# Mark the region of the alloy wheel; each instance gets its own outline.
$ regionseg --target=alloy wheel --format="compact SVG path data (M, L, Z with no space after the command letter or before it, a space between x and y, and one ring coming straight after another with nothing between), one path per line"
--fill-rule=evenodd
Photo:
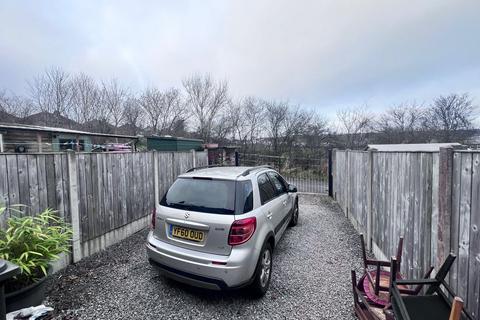
M262 287L266 286L270 277L271 267L271 254L269 249L265 250L262 256L262 260L261 261L262 265L260 277L260 282Z

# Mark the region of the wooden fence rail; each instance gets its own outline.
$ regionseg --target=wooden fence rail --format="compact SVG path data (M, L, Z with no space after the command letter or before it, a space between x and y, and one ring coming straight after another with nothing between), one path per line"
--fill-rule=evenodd
M409 278L419 278L431 264L438 268L450 251L456 253L457 259L450 273L450 283L459 295L466 301L468 309L477 319L480 313L480 232L480 174L479 170L480 152L457 151L442 148L440 152L390 152L335 150L333 170L334 180L334 197L344 212L349 217L356 229L366 235L368 246L378 258L386 259L394 254L399 237L403 236L405 240L401 271Z
M21 214L11 209L0 217L0 228L5 227L6 220L11 214L33 215L47 208L55 209L67 222L71 223L74 230L73 249L73 260L77 261L83 257L90 255L122 239L146 226L150 214L155 206L155 200L160 199L179 174L194 166L205 165L208 161L206 152L147 152L125 153L73 153L27 154L0 154L0 206L12 207L17 204L26 205L20 208Z

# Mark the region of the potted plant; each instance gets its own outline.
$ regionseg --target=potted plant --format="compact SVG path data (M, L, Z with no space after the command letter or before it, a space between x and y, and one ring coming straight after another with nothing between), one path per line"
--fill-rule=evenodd
M19 266L21 270L20 274L7 282L5 286L7 312L41 304L44 299L45 291L45 281L51 269L50 263L59 258L58 254L70 252L72 233L71 227L56 215L55 211L48 209L35 216L27 216L19 217L13 216L8 218L6 229L0 231L0 258L11 262ZM0 208L0 214L4 212L6 208ZM19 211L13 209L13 212Z

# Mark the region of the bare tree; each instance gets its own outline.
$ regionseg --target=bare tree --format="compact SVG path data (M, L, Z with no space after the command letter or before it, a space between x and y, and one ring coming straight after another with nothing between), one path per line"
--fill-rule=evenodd
M342 139L341 143L343 147L354 149L366 147L367 142L366 135L371 128L374 118L372 114L368 112L367 107L361 107L357 108L345 109L337 112L338 131Z
M244 149L244 130L247 123L244 114L244 107L242 103L237 103L232 102L221 117L226 119L221 119L220 121L228 122L229 126L229 135L231 136L231 140L236 143L240 142Z
M280 155L286 153L291 156L293 151L297 149L297 143L308 138L307 135L312 132L308 129L312 129L314 124L313 121L319 121L319 119L314 113L302 109L298 106L292 106L287 102L281 101L279 102L271 101L269 102L265 102L265 115L266 133L271 142L272 150L275 155ZM320 126L320 122L315 124Z
M241 102L234 105L228 110L228 112L232 126L234 140L239 141L242 146L243 152L254 152L255 144L262 133L264 129L265 109L265 103L257 98L251 97L246 97Z
M0 90L0 111L11 114L10 107L10 99L5 90Z
M0 110L11 115L21 119L26 117L30 115L34 112L34 107L31 101L27 98L15 95L8 95L5 90L0 90Z
M110 123L114 126L114 130L117 131L118 127L121 125L124 120L125 114L124 110L125 106L125 102L129 96L127 90L120 85L116 79L111 79L110 81L102 83L101 103L103 107L105 107L109 117Z
M228 86L226 82L214 82L209 75L201 76L196 75L183 80L183 86L187 95L187 104L197 122L198 131L202 139L206 142L210 141L212 132L212 128L214 121L221 111L228 106L230 99L228 95Z
M435 139L441 142L455 142L458 138L461 142L469 135L464 131L472 128L472 124L477 113L477 107L467 93L462 94L451 94L447 96L441 96L435 99L433 104L428 108L425 122L427 127L429 128Z
M74 107L72 109L74 120L81 124L84 124L93 120L99 114L101 106L100 104L101 92L99 87L92 77L82 73L72 78L73 98Z
M145 112L146 119L151 129L154 134L169 134L177 130L179 124L183 121L186 114L186 109L182 106L180 96L178 89L172 88L163 92L162 92L155 88L147 88L142 94L139 99L139 103Z
M426 110L414 102L412 104L404 103L391 108L386 111L381 115L376 123L377 131L379 134L379 142L384 143L416 143L425 142L426 137L424 131L424 126Z
M315 151L321 149L326 144L329 137L330 136L329 123L326 119L321 116L317 114L312 114L309 122L306 126L304 134L304 138L305 148L309 150Z
M284 128L282 143L283 143L283 149L291 155L293 149L293 145L296 139L301 136L305 136L307 133L307 129L310 125L314 114L301 109L298 105L294 107L290 107L285 121Z
M140 133L141 127L140 129L140 124L143 117L143 111L139 104L139 100L133 97L129 97L125 102L124 115L125 123L127 127L128 134L136 135Z
M180 94L179 90L175 88L171 88L163 93L163 111L162 115L160 119L161 132L171 134L174 130L177 125L182 121L187 113L187 111L181 103Z
M259 99L251 98L246 98L244 102L244 106L243 111L244 119L246 130L246 140L249 141L249 147L252 153L256 152L255 151L254 147L258 140L262 135L265 130L265 103Z
M146 120L153 134L158 134L159 130L159 125L161 116L163 112L162 105L163 95L158 89L154 88L147 88L141 95L139 99L139 104L144 110L146 114Z
M280 151L280 145L283 132L284 125L287 120L289 109L288 102L280 102L270 101L265 103L265 112L267 134L271 141L272 146L272 150L275 155L278 155Z
M188 136L189 134L189 132L187 130L187 125L185 117L182 116L182 117L175 121L174 121L172 125L170 134L174 136Z
M70 110L73 104L73 98L74 94L71 80L71 76L60 68L51 68L36 77L29 84L31 95L33 102L39 110L46 113L45 115L44 124L55 125L59 125L61 116L67 117Z
M216 118L214 120L212 124L211 133L211 137L215 139L215 141L221 144L226 144L230 141L229 137L231 137L234 132L234 122L238 120L237 116L233 114L237 109L233 109L233 105L232 108L225 112L224 112Z

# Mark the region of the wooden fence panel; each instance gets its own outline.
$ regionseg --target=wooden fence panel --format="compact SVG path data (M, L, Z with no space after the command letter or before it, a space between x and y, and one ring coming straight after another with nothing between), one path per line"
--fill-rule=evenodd
M334 180L333 184L334 188L334 197L341 207L346 213L346 189L345 189L347 185L345 177L347 165L346 160L346 151L335 150L334 176Z
M66 164L66 155L62 154L0 154L0 206L12 207L21 204L25 207L19 207L23 215L34 215L48 208L51 208L58 211L60 216L70 222L70 216L68 212L69 200L65 193L65 189L59 187L68 182L68 176ZM12 215L18 215L21 214L13 210L8 210L5 214L0 217L0 227L4 227L6 219Z
M395 254L399 237L404 236L404 252L402 262L402 272L411 277L417 277L421 275L431 260L431 239L430 235L431 229L432 183L433 153L411 153L397 152L386 153L374 152L373 157L372 210L373 229L372 238L376 246L388 257Z
M437 242L438 236L439 214L439 182L440 164L439 153L432 153L432 184L431 213L431 218L430 223L431 227L430 236L430 258L429 265L436 266L436 258L438 254L438 247Z
M122 239L144 227L155 204L155 191L157 190L161 198L177 176L193 166L193 152L171 153L137 152L139 153L76 153L0 154L0 206L25 205L20 214L34 214L47 208L56 209L67 222L72 222L72 213L74 213L75 231L73 245L74 251L73 255L75 262ZM200 166L207 163L207 152L199 152L195 154L196 165ZM12 209L0 217L0 227L5 227L6 219L14 213ZM155 184L154 159L158 161L158 185ZM69 203L71 198L75 203ZM75 175L70 179L69 174Z
M468 266L468 287L467 306L470 312L477 318L480 316L480 230L479 232L480 224L480 153L474 153L472 159L472 180L471 184L472 188L471 202L470 231Z
M178 152L174 153L174 179L176 179L180 174L184 173L189 169L193 167L193 157L191 152Z
M369 207L367 194L367 190L370 185L368 181L370 177L367 165L369 162L369 153L361 151L340 151L336 150L334 168L334 196L344 211L349 217L359 232L367 233L368 213Z
M359 232L366 233L368 229L368 224L371 219L372 236L373 244L388 257L395 253L399 237L404 236L404 250L402 271L409 276L420 276L431 260L432 198L433 153L373 152L372 157L372 172L370 177L369 171L370 161L368 152L356 151L336 151L335 155L334 184L334 189L336 200L353 223ZM370 198L368 194L369 179L372 179L371 186L371 214L369 210L370 206L368 202Z
M480 153L476 152L454 152L453 157L452 211L450 240L451 244L450 249L458 256L450 273L450 284L465 301L467 305L467 309L477 318L480 314L480 304L479 300L480 292L480 240L478 227L480 227L480 174L479 169Z
M196 167L207 166L208 164L208 152L206 151L202 151L200 152L195 152L196 161L195 165Z
M456 151L451 153L452 160L451 177L451 212L447 211L448 219L439 220L441 198L450 196L440 193L440 169L442 160L437 152L372 152L372 175L365 177L363 173L368 172L368 159L361 152L336 150L334 168L334 196L341 208L350 219L359 232L365 232L364 224L368 221L369 210L365 210L364 201L368 199L368 189L364 188L369 177L372 181L371 196L371 211L372 229L371 236L374 252L384 258L394 254L400 236L405 237L401 272L410 278L420 278L430 265L435 265L441 250L438 246L439 230L447 230L450 241L446 246L457 255L457 259L449 274L449 283L457 293L466 301L467 309L477 318L480 314L480 171L480 152ZM444 228L445 223L451 224Z
M366 164L368 163L368 152L355 152L349 151L348 156L348 165L347 174L349 175L348 194L348 199L347 204L350 217L356 225L357 230L360 232L365 233L367 228L367 206L368 208L366 193L367 195L368 177L368 172Z
M159 184L159 199L161 200L164 195L168 189L169 186L173 183L174 179L173 157L173 153L162 152L157 154L158 160L158 172L159 178L158 176Z
M79 208L81 220L82 242L93 239L121 227L149 214L154 207L153 153L148 153L88 154L78 154Z

